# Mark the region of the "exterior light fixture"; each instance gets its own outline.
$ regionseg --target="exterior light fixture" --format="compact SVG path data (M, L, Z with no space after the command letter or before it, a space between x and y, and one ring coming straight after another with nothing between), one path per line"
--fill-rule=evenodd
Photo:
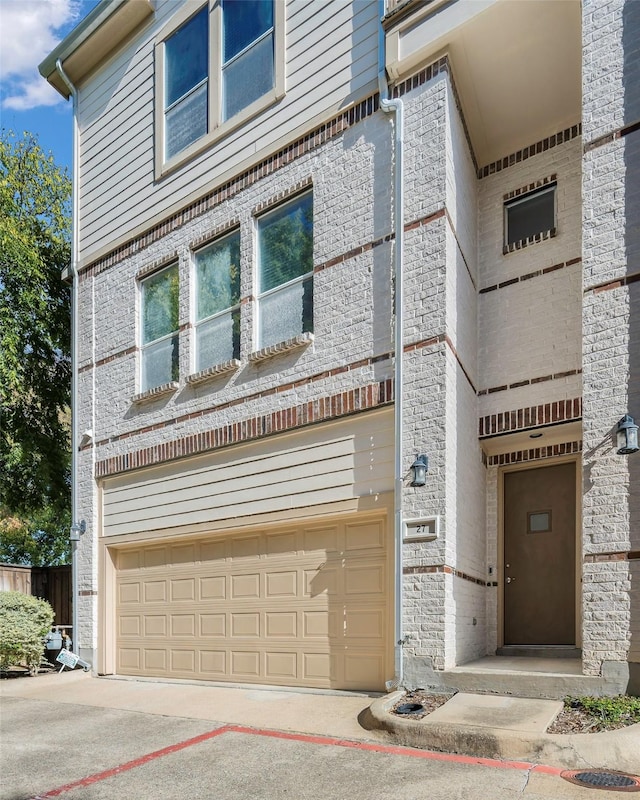
M415 460L411 467L413 474L413 478L411 482L411 486L425 486L426 482L426 474L428 467L428 459L426 455L417 455ZM637 434L637 427L636 432Z
M640 448L638 442L638 425L636 425L634 420L631 416L627 414L619 421L616 432L618 449L616 454L625 455L637 452Z

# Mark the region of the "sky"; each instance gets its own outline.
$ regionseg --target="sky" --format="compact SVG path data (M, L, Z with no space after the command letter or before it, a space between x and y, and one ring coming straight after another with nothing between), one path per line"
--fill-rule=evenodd
M72 149L72 102L64 100L39 74L38 65L75 26L98 4L99 0L0 0L0 127L20 134L24 131L36 134L43 151L52 153L57 164L68 168L71 175Z

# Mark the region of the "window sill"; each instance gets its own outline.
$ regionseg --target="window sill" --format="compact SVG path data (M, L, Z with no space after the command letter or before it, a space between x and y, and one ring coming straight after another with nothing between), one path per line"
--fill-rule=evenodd
M306 332L283 342L269 346L250 354L249 359L252 363L263 361L278 355L298 349L310 345L314 340L314 333Z
M527 246L555 237L557 233L557 228L553 228L547 231L541 232L535 235L503 246L503 256L521 249Z
M179 388L178 382L173 381L153 388L137 394L132 399L133 404L139 404L173 393Z
M187 376L187 383L191 385L196 385L215 377L230 372L235 371L240 367L241 363L238 359L230 359L229 361L223 362Z

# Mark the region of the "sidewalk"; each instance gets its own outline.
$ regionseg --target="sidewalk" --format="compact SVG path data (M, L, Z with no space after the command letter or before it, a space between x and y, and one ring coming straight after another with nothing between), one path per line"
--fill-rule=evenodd
M565 735L543 733L561 705L555 701L460 693L422 720L403 719L388 712L403 693L397 692L384 696L316 690L282 690L269 687L239 687L200 682L157 681L153 679L97 678L79 671L0 680L0 696L124 710L267 729L370 742L385 740L399 745L486 758L524 761L567 769L602 768L640 775L640 725L606 733Z

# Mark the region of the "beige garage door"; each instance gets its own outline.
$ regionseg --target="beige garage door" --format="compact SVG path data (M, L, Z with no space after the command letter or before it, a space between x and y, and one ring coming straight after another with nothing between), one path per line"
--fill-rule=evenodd
M344 522L203 538L188 542L156 543L117 551L117 670L120 674L188 678L298 686L381 690L390 670L391 590L386 523L381 519L353 519Z

